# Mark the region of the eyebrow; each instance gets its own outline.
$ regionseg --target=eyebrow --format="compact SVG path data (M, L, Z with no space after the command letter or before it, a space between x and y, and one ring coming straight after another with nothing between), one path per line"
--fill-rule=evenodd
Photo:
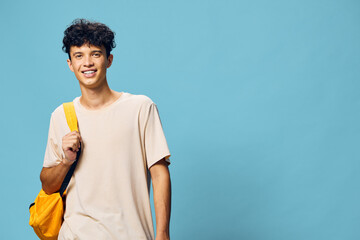
M91 53L102 53L100 54L104 53L100 50L93 50L95 51L91 51ZM84 52L75 52L71 55L75 56L77 54L81 54Z

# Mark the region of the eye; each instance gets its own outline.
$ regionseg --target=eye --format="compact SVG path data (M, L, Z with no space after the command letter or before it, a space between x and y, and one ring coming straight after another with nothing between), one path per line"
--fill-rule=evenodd
M80 54L76 54L75 57L77 59L81 59L82 55Z
M94 53L93 56L96 57L100 57L100 53Z

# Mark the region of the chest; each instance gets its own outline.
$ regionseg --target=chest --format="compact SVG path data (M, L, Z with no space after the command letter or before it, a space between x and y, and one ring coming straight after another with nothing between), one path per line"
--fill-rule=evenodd
M98 146L105 146L124 145L129 143L129 141L134 141L139 135L140 130L138 120L138 113L134 110L122 111L120 110L108 112L104 112L103 114L91 115L78 115L79 130L84 144L89 145L95 148Z

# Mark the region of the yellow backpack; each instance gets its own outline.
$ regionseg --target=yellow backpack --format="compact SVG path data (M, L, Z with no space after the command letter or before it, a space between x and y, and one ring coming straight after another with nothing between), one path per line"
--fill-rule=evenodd
M60 191L49 195L44 192L42 188L40 192L33 203L29 207L30 214L30 218L29 223L33 228L38 237L42 240L57 240L60 229L63 221L64 209L64 202L66 195L66 189L76 166L81 150L81 148L77 154L77 160L73 163L66 176L61 186ZM66 118L70 131L78 130L77 120L73 102L65 103L63 105Z

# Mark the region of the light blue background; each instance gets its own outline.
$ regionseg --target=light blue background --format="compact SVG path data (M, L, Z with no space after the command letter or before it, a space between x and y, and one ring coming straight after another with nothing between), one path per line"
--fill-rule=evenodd
M37 239L28 223L28 206L34 199L41 187L39 177L45 150L50 113L59 105L80 95L78 82L66 64L67 55L61 51L63 32L73 19L83 17L103 22L115 31L117 46L114 50L114 62L108 73L110 87L116 90L148 95L158 106L172 157L171 171L173 192L171 234L173 240L196 240L241 239L248 240L360 240L360 165L359 161L360 123L360 2L353 0L292 1L287 0L223 1L23 1L0 1L1 57L1 144L0 160L1 200L0 239Z

